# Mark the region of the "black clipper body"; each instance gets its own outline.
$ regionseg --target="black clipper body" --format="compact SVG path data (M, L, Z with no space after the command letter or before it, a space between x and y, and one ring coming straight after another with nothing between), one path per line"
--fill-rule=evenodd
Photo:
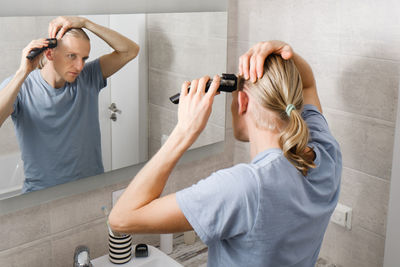
M57 39L55 38L47 38L48 42L49 40L48 46L40 48L35 48L31 50L27 56L27 57L29 60L33 60L36 56L40 54L45 50L49 48L55 48L57 45Z
M225 73L221 75L220 85L217 91L220 92L233 92L233 91L237 90L237 76L234 74L225 74ZM171 102L178 105L179 101L180 93L178 93L170 97ZM207 92L212 82L212 78L207 82L205 90ZM189 85L188 90L190 90L190 86Z

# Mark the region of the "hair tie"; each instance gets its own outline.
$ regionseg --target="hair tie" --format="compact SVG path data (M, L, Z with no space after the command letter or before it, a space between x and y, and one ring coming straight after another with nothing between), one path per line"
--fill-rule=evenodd
M286 111L287 114L290 118L291 111L296 109L294 105L293 104L289 104L288 106L287 104Z

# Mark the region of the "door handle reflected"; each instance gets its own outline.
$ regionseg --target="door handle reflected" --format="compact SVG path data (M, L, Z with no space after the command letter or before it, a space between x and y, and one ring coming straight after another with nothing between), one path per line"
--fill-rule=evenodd
M116 113L114 112L113 112L110 117L110 118L112 121L116 121L117 119Z
M122 112L122 111L118 109L115 103L113 103L107 108L110 110L114 113L116 113L121 114Z

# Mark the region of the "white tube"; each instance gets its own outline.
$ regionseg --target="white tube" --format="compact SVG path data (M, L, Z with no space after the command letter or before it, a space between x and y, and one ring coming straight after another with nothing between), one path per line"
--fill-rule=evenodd
M160 250L167 254L168 254L172 253L173 247L173 234L160 234Z

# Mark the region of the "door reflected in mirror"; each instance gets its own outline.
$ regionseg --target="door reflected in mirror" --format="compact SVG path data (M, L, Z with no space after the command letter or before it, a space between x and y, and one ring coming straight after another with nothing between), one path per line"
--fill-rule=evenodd
M227 19L226 12L200 12L194 13L99 15L82 16L97 24L112 29L140 45L140 51L138 56L108 78L105 86L98 95L98 117L101 136L101 157L105 172L144 162L158 150L177 122L177 106L169 102L169 96L179 92L182 82L206 75L212 76L226 72L226 40ZM37 17L0 17L0 34L8 37L0 39L0 46L3 52L3 62L0 68L0 82L14 75L20 65L22 49L32 40L48 36L48 24L56 17L46 16ZM15 122L9 116L0 129L0 199L21 194L25 176L24 169L29 161L21 152L16 134ZM223 141L225 132L225 95L221 94L215 98L212 115L206 129L192 148ZM114 51L106 42L85 28L90 40L90 53L88 62ZM68 161L58 162L74 170ZM40 153L50 153L41 147ZM68 147L67 151L79 148ZM88 156L88 151L83 151L84 156ZM52 180L51 173L46 179ZM81 178L74 176L70 180ZM47 138L57 138L57 136L50 136ZM59 182L65 183L68 179ZM48 164L53 164L50 159ZM89 169L93 166L85 166ZM56 181L52 185L60 183Z

